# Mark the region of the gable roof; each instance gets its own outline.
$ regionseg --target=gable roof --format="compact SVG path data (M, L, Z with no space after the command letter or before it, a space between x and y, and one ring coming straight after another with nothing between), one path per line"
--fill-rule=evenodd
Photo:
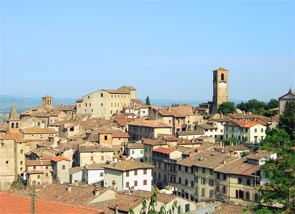
M60 156L56 156L50 159L54 162L58 162L63 160L68 161L70 161L70 159L66 157Z
M131 122L127 125L138 126L140 126L154 128L171 128L171 125L166 124L164 123L160 120L138 120L136 121Z
M0 135L0 140L13 140L18 143L22 143L26 142L23 138L20 133L7 133L9 134Z
M293 91L291 90L293 89L289 89L288 93L287 93L284 95L280 97L279 96L279 100L284 99L295 99L295 92Z
M127 160L119 162L115 164L111 164L105 165L105 169L111 169L121 171L126 171L140 169L151 169L155 167L151 165L146 163L141 162L131 159L129 160Z
M159 147L154 149L153 148L153 152L156 152L165 154L169 154L177 150L174 148Z

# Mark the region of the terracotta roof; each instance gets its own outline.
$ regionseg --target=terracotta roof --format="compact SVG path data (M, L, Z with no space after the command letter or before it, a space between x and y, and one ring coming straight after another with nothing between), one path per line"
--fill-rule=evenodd
M24 143L26 142L23 138L20 133L7 133L9 134L0 135L0 140L14 140L18 143Z
M89 170L103 170L105 165L106 164L87 164L86 168Z
M204 134L204 130L195 130L193 131L184 131L178 132L178 135L184 136L195 135L203 135Z
M69 171L70 175L75 173L80 172L83 170L82 167L72 167L74 168L70 168Z
M268 157L274 153L269 151L263 150L257 150L255 154L253 154L246 156L248 159L260 160Z
M159 110L159 114L161 114L163 116L183 117L194 115L193 111L193 107L190 105L178 105L180 106L168 107L160 107Z
M138 121L134 121L128 124L129 125L135 126L139 126L155 128L171 128L171 125L166 124L164 123L160 120L136 120Z
M159 147L154 149L153 148L153 152L156 152L165 154L169 154L177 150L174 148L167 148L163 147Z
M255 172L259 171L260 169L258 165L249 164L245 161L247 161L247 157L244 157L233 161L229 163L226 163L220 167L216 169L215 170L215 171L225 173L239 175L251 176L255 176Z
M144 149L144 145L140 143L137 143L133 144L128 144L128 148L129 150L132 149Z
M159 139L143 139L142 144L145 144L153 146L164 145L168 145L166 141Z
M96 145L88 143L86 144L79 145L79 151L82 152L113 152L113 149L112 148L101 145Z
M105 168L110 169L112 169L120 171L126 171L138 169L151 169L155 167L149 164L145 163L130 159L131 160L127 160L119 162L115 164L111 164L105 165Z
M212 213L214 214L239 214L243 213L243 211L245 207L243 206L231 204L223 202L222 201L221 205L219 205L218 209L215 209L217 210Z
M25 128L27 129L22 129L22 132L25 134L54 134L56 133L55 129L51 128Z
M51 161L58 162L63 160L67 161L70 161L70 159L66 157L60 156L56 156L50 159L53 160Z
M27 160L26 163L27 166L51 166L51 161L49 160Z
M42 174L45 172L38 170L30 170L26 172L29 174Z
M225 153L214 151L205 150L196 154L177 162L177 164L187 166L195 166L207 168L212 169L218 168L217 167L222 165L226 162L229 162L235 159L237 159L237 157L232 157Z
M204 124L200 124L199 123L198 128L205 129L217 129L217 128L205 123Z
M126 132L119 131L115 130L116 131L112 131L112 138L129 138L129 134Z
M66 214L72 213L70 214L82 214L80 213L97 214L102 213L101 211L91 208L74 206L72 205L68 205L39 199L35 199L35 212L39 214L49 214L53 213ZM19 196L2 192L0 192L0 201L6 203L0 203L0 213L31 213L31 197L29 197Z

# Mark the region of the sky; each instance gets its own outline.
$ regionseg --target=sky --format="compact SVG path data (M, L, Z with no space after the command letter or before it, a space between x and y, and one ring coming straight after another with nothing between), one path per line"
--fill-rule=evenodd
M213 91L212 86L212 71L221 66L229 70L229 99L248 100L254 98L265 101L282 96L291 88L295 91L295 0L135 0L0 0L0 94L35 97L49 95L56 97L64 97L79 98L94 91L102 89L116 89L123 85L130 85L136 87L138 98L165 99L212 100Z

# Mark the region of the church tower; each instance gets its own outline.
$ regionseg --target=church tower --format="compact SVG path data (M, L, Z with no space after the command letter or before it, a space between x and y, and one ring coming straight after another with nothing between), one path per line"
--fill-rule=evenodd
M9 130L9 132L18 132L20 128L21 122L16 110L16 108L14 104L15 103L13 103L11 108L9 116L7 122Z
M227 70L223 68L218 68L220 69L213 70L213 99L212 114L213 114L217 113L218 109L218 108L222 103L227 102L228 102L228 70Z
M52 109L52 97L50 96L45 96L43 97L42 98L42 106L47 109Z

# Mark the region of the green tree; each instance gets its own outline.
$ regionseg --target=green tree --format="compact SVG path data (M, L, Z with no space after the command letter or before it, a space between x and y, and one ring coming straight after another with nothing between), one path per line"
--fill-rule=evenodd
M280 117L279 127L283 129L289 134L291 139L293 143L294 146L295 144L295 100L293 100L286 103L285 108L283 113Z
M233 137L230 137L224 140L223 141L224 145L236 145L240 144L240 142L237 138Z
M219 106L218 111L226 115L231 113L235 113L236 111L235 104L232 102L225 102L223 103Z
M295 151L289 148L290 149L284 149L284 151L277 160L268 160L261 168L267 172L269 181L264 185L259 188L261 196L261 202L271 207L277 203L281 204L284 206L275 213L295 213Z
M290 137L287 132L283 129L277 128L273 128L275 129L269 129L266 131L266 135L267 134L265 138L261 143L261 147L264 149L274 151L280 153L281 153L281 151L287 148L290 148L291 144Z
M150 101L149 96L147 96L145 102L146 105L151 105Z
M243 111L255 113L259 113L262 114L263 112L264 109L265 111L267 104L265 102L256 100L257 99L253 99L249 100L249 101L245 103L243 102L237 105L237 108Z
M142 207L140 213L141 214L174 214L178 205L177 201L175 200L173 204L171 209L167 210L166 211L166 206L164 205L161 206L159 211L156 210L157 200L157 187L155 186L153 186L152 190L152 194L149 200L145 197L143 197L142 202ZM133 209L131 208L130 207L129 212L131 214L135 214Z
M268 110L279 107L279 101L276 99L271 99L267 104L267 106L266 106Z

